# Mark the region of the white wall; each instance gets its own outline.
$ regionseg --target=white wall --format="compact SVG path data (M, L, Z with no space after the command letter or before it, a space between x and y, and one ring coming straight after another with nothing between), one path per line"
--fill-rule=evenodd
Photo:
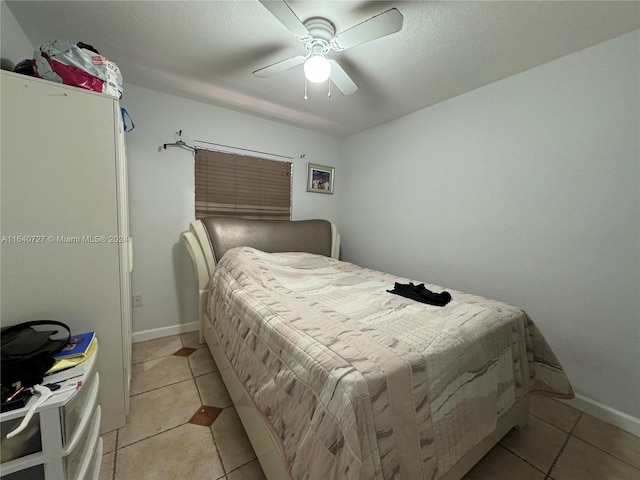
M386 271L494 298L523 307L540 327L560 359L578 393L640 419L640 205L640 137L640 33L636 31L455 98L346 139L345 143L340 222L344 259Z
M4 1L0 1L0 64L2 69L9 70L13 70L15 65L24 59L28 58L32 58L34 47L29 40Z
M192 145L195 139L293 157L292 215L294 219L323 218L336 221L342 180L338 151L338 140L271 121L131 85L126 85L121 103L134 119L136 129L126 134L129 171L130 212L131 230L134 241L134 267L132 279L133 295L142 294L143 306L134 308L133 325L134 333L197 321L197 286L191 261L179 237L194 217L194 157L189 151L170 147L159 152L157 147L174 141L174 133L182 129L184 142ZM306 178L307 162L336 166L335 195L325 195L306 192Z

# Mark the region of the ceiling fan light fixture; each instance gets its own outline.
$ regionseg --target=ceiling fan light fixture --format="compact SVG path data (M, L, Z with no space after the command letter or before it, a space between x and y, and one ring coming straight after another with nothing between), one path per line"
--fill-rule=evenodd
M316 54L317 55L312 55L304 62L304 70L306 78L311 82L317 83L321 83L325 81L329 78L331 71L331 65L324 55Z

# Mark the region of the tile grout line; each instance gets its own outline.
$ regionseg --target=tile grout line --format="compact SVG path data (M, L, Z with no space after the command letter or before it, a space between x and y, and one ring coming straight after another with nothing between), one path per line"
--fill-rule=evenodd
M169 386L174 385L189 380L189 378L185 378L168 384L156 387L140 392L134 394L130 394L130 398L134 397ZM179 357L181 358L185 358L191 374L190 378L194 380L197 378L213 372L204 373L196 376L193 371L191 364L188 360L188 357ZM158 360L174 356L174 354L169 354L163 356L136 363L136 364L140 364L149 361ZM197 348L194 350L198 350L205 347ZM182 344L182 348L185 348L184 344ZM218 370L214 370L215 373ZM186 347L189 348L194 348L192 347Z
M608 452L597 445L591 443L585 439L577 436L574 436L575 439L580 441L596 449L606 455L611 457L620 462L640 472L640 468L637 466L628 462L612 453Z
M139 443L157 436L167 432L169 432L183 426L188 424L188 422L185 422L166 429L162 431L154 433L144 438L140 439L118 448L118 450L124 449Z
M116 434L115 447L113 452L114 456L112 467L111 478L111 480L115 480L116 470L117 457L118 447L118 443L119 433L120 429L116 429Z
M130 394L130 399L140 395L161 389L170 386L176 385L176 384L191 380L193 379L195 382L195 379L212 373L216 373L219 371L215 370L210 372L208 372L195 376L194 376L190 366L191 375L189 378L185 378L168 384L156 387L131 395ZM164 358L166 357L161 357Z
M209 428L210 434L215 447L217 456L220 462L220 465L222 469L223 473L223 477L219 477L222 478L226 478L227 473L229 473L226 468L223 461L213 432L210 426Z
M165 385L160 386L149 389L142 392L137 393L133 395L130 395L130 399L141 395L144 394L158 390L166 387L176 385L180 383L188 381L193 379L193 375L192 377L182 379L171 383L168 383Z
M615 460L628 466L639 472L640 472L640 468L635 465L630 463L625 460L620 458L612 453L608 452L609 451L604 450L598 446L593 444L582 438L574 436L575 439L588 445L593 448L599 451L605 455L614 459Z
M515 452L511 450L506 446L499 442L493 447L494 449L497 445L498 446L502 448L508 452L528 465L544 475L546 473L545 472L541 470L526 459Z
M217 455L220 461L220 464L223 470L223 476L217 480L227 479L228 474L232 473L248 464L257 459L257 457L235 468L228 471L220 453L215 436L211 427L209 427L210 433L215 446ZM201 395L196 382L196 387L198 391L202 405L204 405L204 401ZM223 411L231 407L235 408L232 402L232 404L222 409ZM191 371L193 376L194 382L196 377L192 369ZM212 355L212 360L216 368L219 367L215 363ZM208 349L206 342L202 348ZM212 373L219 372L219 370L216 370ZM189 364L189 365L191 369L191 364ZM210 355L212 353L209 351Z
M586 413L576 410L579 414L573 426L569 432L566 431L543 418L530 412L530 415L569 434L572 437L596 449L606 455L636 470L640 471L639 467L612 453L604 449L597 445L592 443L585 439L574 435L574 431L579 421ZM552 467L555 466L560 455L553 462ZM560 452L562 452L568 441L567 437L567 441ZM549 479L550 470L545 480ZM608 422L603 422L609 425Z
M248 461L245 463L233 469L226 473L232 473L246 466L255 461L256 461L260 466L259 461L257 457L253 459Z
M111 480L116 480L116 470L118 451L124 448L134 445L143 441L161 434L175 429L187 424L188 422L177 425L161 432L158 432L142 439L136 441L124 446L119 446L119 438L120 428L116 430L116 447L113 452L114 454L113 468L111 478ZM202 401L199 389L197 387L191 366L187 359L187 361L191 375L191 377L143 392L134 395L130 395L130 398L149 392L180 383L192 380L202 404ZM167 358L174 355L170 354L155 359ZM184 348L184 344L179 333L178 336ZM145 362L137 362L141 364ZM220 477L221 479L225 477ZM224 473L224 466L223 471Z
M153 391L158 390L165 387L174 385L191 380L193 381L199 396L201 401L200 393L197 387L189 362L187 361L191 373L191 377L171 383L143 392L141 392L135 395L131 395L130 398L149 392ZM175 429L187 424L188 421L169 428L160 432L155 433L144 438L138 440L122 447L121 448L125 448L161 434ZM159 357L159 359L163 358L167 358L173 356L173 353L165 356ZM184 348L184 346L182 339L178 333L180 340ZM116 443L117 448L116 451L120 448ZM114 476L115 474L115 464L114 466ZM118 429L118 438L120 429Z
M497 444L513 455L515 456L539 472L545 475L544 480L553 480L549 476L550 472L557 462L567 443L570 436L572 436L573 431L582 415L582 412L578 412L580 413L570 431L566 431L543 418L534 414L529 411L529 415L567 434L567 437L561 448L556 456L553 461L549 469L546 473L542 470L534 465L526 459L510 449L505 445L501 443L502 438Z
M545 475L545 480L552 480L551 473L553 470L564 451L570 439L573 435L573 433L579 422L582 417L583 413L581 411L580 413L571 429L568 434L563 444L548 470Z
M217 456L219 460L223 475L217 480L227 479L226 473L227 474L226 468L224 464L212 429L213 424L208 427L208 429L215 447ZM190 362L188 362L189 366L192 376L193 381L197 390L201 405L205 405L204 401L196 380L196 377ZM215 365L215 361L212 356L212 360ZM206 343L204 348L207 348ZM180 338L182 342L182 337L180 337Z

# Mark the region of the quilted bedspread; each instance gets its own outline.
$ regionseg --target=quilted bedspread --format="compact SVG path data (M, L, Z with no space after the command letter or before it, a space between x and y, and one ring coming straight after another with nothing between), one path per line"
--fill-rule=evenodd
M431 306L386 292L397 282L406 283L410 281L331 258L303 253L270 254L242 246L228 251L219 262L212 279L209 312L222 349L254 403L268 421L281 445L293 479L387 479L436 479L452 467L470 449L492 432L499 417L531 390L568 398L574 395L565 374L539 330L522 310L496 301L448 289L453 300L444 307ZM440 286L426 285L430 290L441 291Z

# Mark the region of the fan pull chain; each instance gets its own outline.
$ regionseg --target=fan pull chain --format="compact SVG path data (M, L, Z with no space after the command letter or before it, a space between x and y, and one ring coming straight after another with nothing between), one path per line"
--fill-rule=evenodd
M307 100L308 99L307 92L307 79L305 75L305 87L304 96L304 100Z
M327 80L328 82L328 97L331 97L331 80Z

